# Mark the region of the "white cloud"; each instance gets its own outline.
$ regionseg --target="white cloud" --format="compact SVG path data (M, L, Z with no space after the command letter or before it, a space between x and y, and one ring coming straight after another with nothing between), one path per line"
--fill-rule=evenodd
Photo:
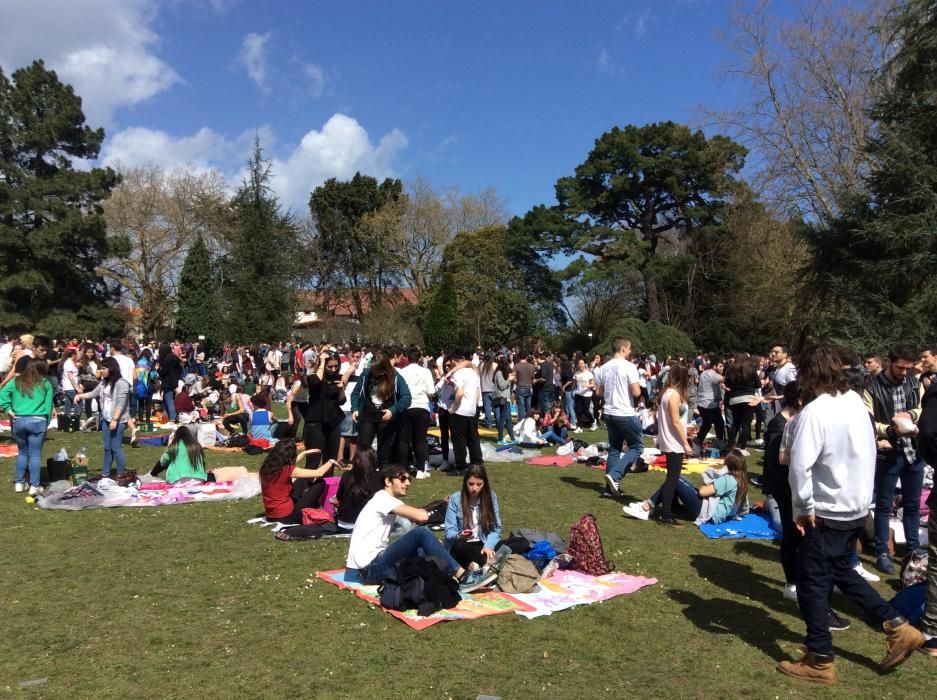
M323 94L326 83L326 75L324 70L319 65L307 63L303 65L303 72L308 80L310 93L317 98Z
M628 12L616 25L616 31L630 30L635 38L641 38L646 34L651 17L651 9L644 9L644 10Z
M596 62L598 69L604 74L614 78L621 78L624 74L624 68L616 63L609 52L606 48L602 48Z
M295 147L278 155L274 134L267 128L257 132L266 154L273 156L271 185L283 204L298 213L306 211L310 192L329 178L349 179L357 171L382 179L396 175L396 163L401 151L409 144L405 134L395 128L373 143L367 131L356 119L336 112L320 129L308 131ZM119 132L106 143L101 157L104 164L130 166L154 164L169 168L188 164L199 170L216 169L222 172L234 186L239 184L244 174L244 165L253 147L255 132L246 132L232 140L206 127L189 136L174 137L163 131L141 128L130 128Z
M0 2L0 65L8 73L41 57L48 67L56 70L62 80L72 85L82 100L89 126L112 126L116 109L146 101L180 80L175 71L156 55L160 39L150 28L155 15L153 5L145 0L73 0L67 4L57 0L29 0L25 2Z
M241 50L238 58L239 62L246 70L250 78L256 83L259 88L265 92L270 91L267 82L266 53L266 45L271 36L269 32L265 34L249 33L242 42Z

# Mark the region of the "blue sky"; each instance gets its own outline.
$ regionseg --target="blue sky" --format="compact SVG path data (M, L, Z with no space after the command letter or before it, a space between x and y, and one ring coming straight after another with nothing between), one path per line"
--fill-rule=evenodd
M217 169L236 181L256 132L274 161L277 191L294 210L302 209L311 189L328 177L348 177L358 170L378 176L423 177L438 187L457 185L469 192L492 186L506 198L510 212L522 215L531 205L554 202L553 184L585 159L594 140L612 126L672 119L696 124L700 122L700 106L726 107L736 99L736 87L718 78L725 51L715 35L726 23L728 4L717 0L452 2L422 0L326 2L223 0L68 0L0 1L0 64L6 72L40 57L77 87L92 125L104 125L109 136L101 157L106 163L180 165Z

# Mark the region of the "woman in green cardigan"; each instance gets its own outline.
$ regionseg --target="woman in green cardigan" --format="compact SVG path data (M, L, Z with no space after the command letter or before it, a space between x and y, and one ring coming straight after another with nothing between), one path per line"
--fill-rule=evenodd
M22 372L0 390L0 408L8 413L11 422L12 432L18 448L15 469L15 492L23 492L25 485L25 473L28 466L30 477L29 495L38 494L40 485L41 453L47 429L53 410L53 387L47 377L48 368L45 360L30 358Z

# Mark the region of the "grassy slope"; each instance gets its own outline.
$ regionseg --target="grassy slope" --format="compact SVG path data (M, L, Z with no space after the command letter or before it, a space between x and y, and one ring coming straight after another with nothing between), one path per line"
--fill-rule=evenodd
M776 674L773 663L794 652L804 630L794 604L781 599L782 576L774 545L765 542L708 541L691 527L675 530L624 518L616 503L599 498L603 473L580 466L561 469L494 463L488 469L499 496L506 529L528 526L568 533L570 525L585 512L596 513L608 556L622 571L659 578L659 584L625 597L531 621L505 614L471 623L444 623L419 633L351 596L314 578L315 571L342 567L348 542L280 543L268 531L243 524L260 510L259 501L81 512L44 512L28 505L9 486L13 460L0 461L4 484L0 497L0 691L27 679L48 678L48 685L24 691L36 696L121 697L136 695L167 697L279 697L301 693L306 697L473 698L480 693L506 697L762 697L917 696L934 681L930 662L918 654L893 676L878 676L874 664L883 652L883 636L861 621L854 606L837 599L837 609L854 619L852 630L838 634L840 684L833 690L811 688ZM437 474L411 486L412 502L422 503L458 489L459 479ZM101 463L98 436L53 435L45 450L47 457L64 445L71 455L82 443L91 447L92 465ZM622 490L638 499L661 483L660 472L627 476ZM144 469L159 457L159 448L127 449L129 468ZM258 457L210 453L209 464L259 466ZM893 588L884 582L878 589L889 597Z

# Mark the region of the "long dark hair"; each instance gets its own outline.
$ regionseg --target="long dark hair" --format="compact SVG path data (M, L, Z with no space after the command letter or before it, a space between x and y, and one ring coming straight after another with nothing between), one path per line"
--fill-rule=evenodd
M511 370L510 364L506 358L502 357L498 361L498 370L500 370L503 379L507 380L510 374Z
M741 507L747 497L748 489L748 478L746 458L738 448L734 448L726 455L725 464L729 472L735 479L737 483L737 490L735 502L735 507Z
M687 366L676 363L670 367L667 379L667 388L671 388L675 389L683 402L687 400L689 376Z
M747 384L757 383L758 378L753 359L749 356L744 354L737 354L732 365L728 369L725 374L725 383L732 389L744 387Z
M491 489L487 473L484 466L479 464L469 464L464 475L461 493L461 506L463 523L466 528L471 524L478 525L481 532L490 533L495 529L496 523ZM478 495L479 515L479 523L473 523L472 512L467 484L468 479L473 477L481 479L484 485Z
M14 382L16 390L21 394L27 397L32 397L34 389L41 384L48 374L48 366L45 360L34 358L29 358L22 373L15 377Z
M104 382L105 386L109 387L113 393L118 380L122 378L119 364L114 357L106 357L101 362L101 369L108 369L108 375Z
M349 496L356 500L362 500L370 498L373 494L372 483L373 472L375 471L376 455L372 447L359 448L352 460L351 479L348 489Z
M259 475L262 482L274 479L281 471L284 467L295 464L297 456L297 449L294 440L284 439L277 442L267 455L260 468Z
M167 451L169 456L170 462L174 462L178 454L180 443L185 446L189 462L193 469L204 469L204 450L192 432L185 426L180 426L175 430L173 442L168 446Z
M798 370L798 380L801 390L803 405L807 404L822 394L829 394L835 396L849 390L849 384L843 374L841 361L839 354L833 346L825 344L819 344L807 348L801 355Z
M87 368L88 362L97 362L97 352L93 345L89 343L85 343L81 349L78 364L80 368ZM91 350L94 356L90 360L87 356L88 350Z
M158 361L161 366L165 365L173 354L170 344L164 342L159 345L158 350Z
M394 369L387 354L383 352L378 352L373 359L370 368L370 380L371 386L378 385L378 393L384 401L394 396L396 378Z
M480 375L489 376L493 379L495 370L497 369L497 364L495 361L494 355L490 352L484 354L484 358L479 368Z

